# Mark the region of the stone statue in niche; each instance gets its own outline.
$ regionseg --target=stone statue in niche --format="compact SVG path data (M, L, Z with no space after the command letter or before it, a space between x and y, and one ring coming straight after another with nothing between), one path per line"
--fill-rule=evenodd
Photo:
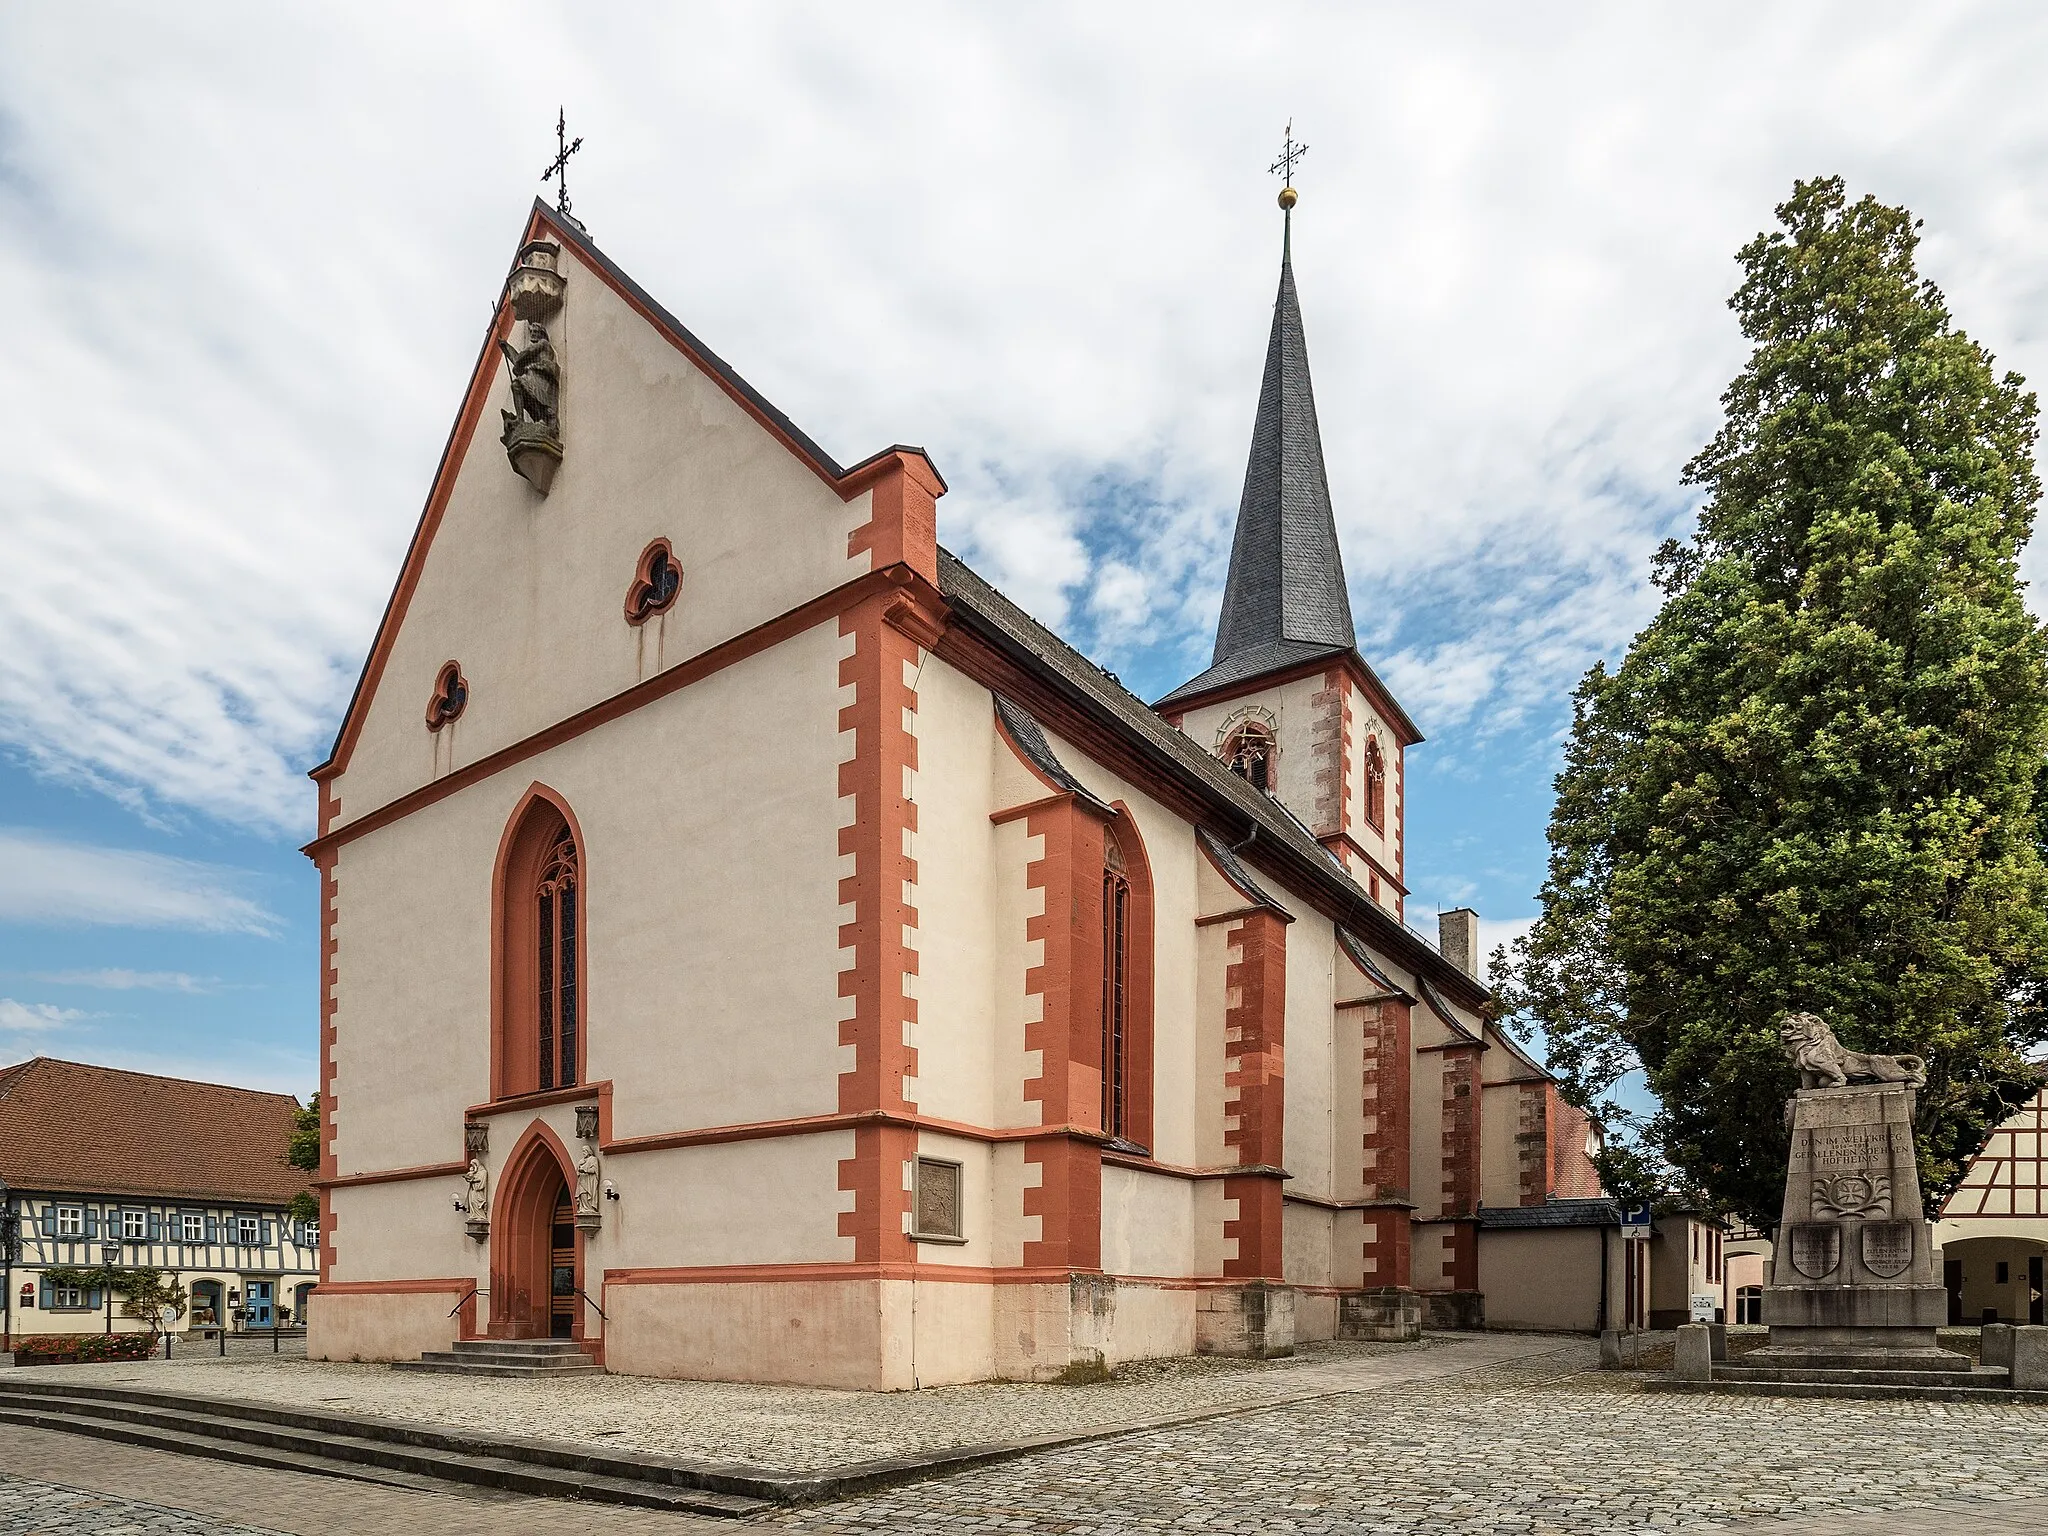
M482 1151L473 1151L463 1176L466 1192L463 1202L466 1231L471 1238L481 1239L489 1234L488 1187L488 1171Z
M554 346L544 325L529 319L525 345L517 348L502 338L498 344L508 364L515 410L501 412L503 423L501 439L513 468L545 496L563 456L560 435L560 368Z
M1780 1026L1781 1039L1800 1075L1801 1088L1840 1087L1852 1081L1907 1084L1917 1088L1926 1084L1925 1060L1915 1055L1888 1056L1850 1051L1840 1044L1825 1021L1811 1013L1789 1013Z
M586 1142L581 1157L576 1166L575 1214L578 1227L586 1231L597 1231L601 1221L599 1188L601 1175L601 1163L595 1146Z

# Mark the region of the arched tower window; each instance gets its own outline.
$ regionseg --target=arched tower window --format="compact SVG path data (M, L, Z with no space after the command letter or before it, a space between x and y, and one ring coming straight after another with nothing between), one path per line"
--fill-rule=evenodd
M1105 832L1102 886L1103 946L1102 1050L1102 1129L1112 1137L1126 1138L1130 1127L1130 1100L1132 889L1127 860L1113 828Z
M1364 759L1365 769L1365 817L1375 829L1384 832L1386 824L1385 809L1386 768L1384 758L1376 736L1367 739Z
M564 803L537 785L511 823L502 846L497 876L493 1040L493 1095L502 1098L572 1086L583 1080L585 1028L583 992L586 915L579 835Z
M1275 754L1275 744L1271 730L1260 721L1248 721L1233 730L1225 743L1223 755L1227 766L1262 792L1271 793Z

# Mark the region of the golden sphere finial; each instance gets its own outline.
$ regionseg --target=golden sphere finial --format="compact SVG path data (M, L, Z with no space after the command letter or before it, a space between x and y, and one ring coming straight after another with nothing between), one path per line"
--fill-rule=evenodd
M1291 186L1284 186L1278 197L1278 203L1281 209L1291 211L1298 201L1298 191Z

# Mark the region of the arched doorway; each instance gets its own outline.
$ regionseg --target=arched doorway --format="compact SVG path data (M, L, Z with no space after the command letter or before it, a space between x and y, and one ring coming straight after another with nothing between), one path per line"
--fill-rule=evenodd
M582 1338L580 1234L574 1222L568 1158L558 1139L537 1121L514 1149L492 1210L492 1261L489 1335L504 1338Z

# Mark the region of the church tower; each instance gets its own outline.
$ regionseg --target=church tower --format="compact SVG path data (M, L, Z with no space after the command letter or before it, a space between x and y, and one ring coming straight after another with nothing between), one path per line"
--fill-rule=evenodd
M1303 325L1291 260L1291 215L1298 196L1290 183L1282 192L1283 244L1279 283L1212 664L1155 705L1163 716L1288 809L1373 897L1398 917L1405 897L1403 803L1405 750L1423 737L1359 652L1325 469Z

